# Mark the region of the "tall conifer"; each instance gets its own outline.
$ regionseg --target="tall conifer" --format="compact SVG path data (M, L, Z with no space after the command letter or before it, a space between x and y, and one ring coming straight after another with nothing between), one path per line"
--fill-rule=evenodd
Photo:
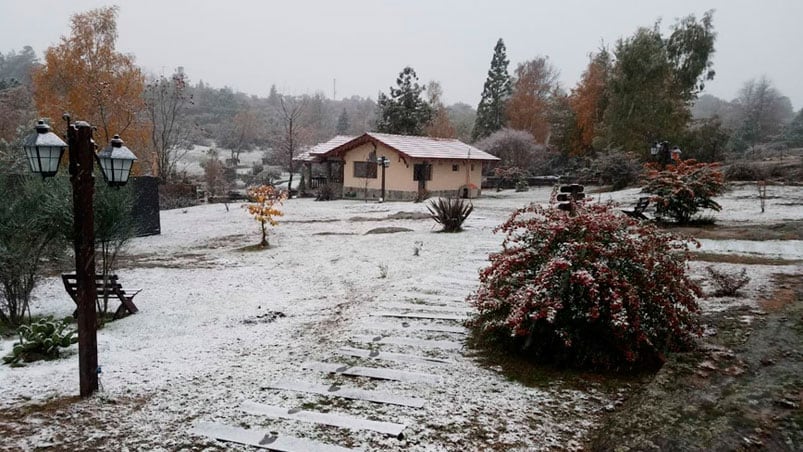
M504 127L506 120L505 110L507 102L512 93L512 84L508 69L509 62L506 56L506 48L501 37L497 42L489 71L484 86L481 100L478 106L476 120L472 135L474 141L483 138Z

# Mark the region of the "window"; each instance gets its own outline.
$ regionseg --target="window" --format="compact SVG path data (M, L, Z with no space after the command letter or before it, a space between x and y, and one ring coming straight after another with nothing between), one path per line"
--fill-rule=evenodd
M377 166L376 162L369 162L354 161L354 178L377 178Z
M452 167L452 171L455 172L459 171L459 164L453 164Z
M421 164L415 164L413 171L413 180L418 181L427 180L431 180L432 166L426 162Z

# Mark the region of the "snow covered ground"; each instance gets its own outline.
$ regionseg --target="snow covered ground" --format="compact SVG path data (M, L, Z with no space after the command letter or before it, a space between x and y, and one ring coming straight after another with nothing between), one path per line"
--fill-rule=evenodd
M124 286L145 289L134 299L141 313L110 324L98 333L103 392L101 396L66 408L75 418L52 423L45 415L30 414L22 423L37 427L0 448L25 449L46 445L64 449L87 437L114 450L171 450L220 446L213 440L187 432L199 422L214 422L371 450L541 449L579 447L584 435L620 395L596 379L569 384L558 375L534 387L509 380L495 367L483 366L475 353L462 347L463 335L453 320L382 317L382 313L458 315L466 306L463 300L476 286L477 271L485 264L488 253L497 250L502 238L491 231L515 209L531 201L548 202L549 188L520 193L490 193L478 200L462 234L438 234L431 220L389 218L402 211L410 218L426 212L425 204L393 203L378 204L347 200L325 202L301 199L286 201L280 225L270 231L271 249L251 252L247 247L258 242L258 225L240 206L207 205L161 212L162 235L133 239L119 273ZM66 358L17 368L0 366L0 411L74 395L78 392L77 352L74 347ZM769 187L766 212L762 215L752 186L742 186L719 199L724 211L712 214L719 224L764 224L803 219L803 196L799 187ZM775 273L800 273L803 250L800 241L763 242L703 240L703 250L720 253L750 253L799 261L788 265L749 265L752 279L741 302L750 303L771 289L770 276ZM405 424L403 440L366 430L354 431L285 419L273 419L243 410L251 402ZM349 377L307 368L310 361L387 368L441 377L433 381L391 381ZM280 389L301 383L376 391L392 396L424 399L422 409ZM69 316L74 308L58 278L49 278L35 290L33 313ZM404 361L345 356L343 348L409 355ZM635 189L593 196L631 206L641 194ZM411 231L388 234L365 234L376 227L405 227ZM700 300L705 309L721 309L732 300ZM691 269L701 278L706 264L694 262ZM0 341L0 355L10 351L12 340ZM78 424L77 419L90 413L96 422ZM716 264L728 269L742 266Z

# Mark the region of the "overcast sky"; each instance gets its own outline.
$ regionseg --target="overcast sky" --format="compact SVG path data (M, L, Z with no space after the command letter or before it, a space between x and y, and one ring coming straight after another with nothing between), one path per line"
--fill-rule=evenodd
M387 92L403 66L412 65L422 82L437 80L442 84L446 103L464 102L477 106L496 40L502 36L507 46L511 74L517 63L545 54L560 71L562 86L573 88L587 64L588 54L604 43L613 45L618 38L630 36L639 26L649 26L661 18L664 31L679 18L692 13L699 18L707 9L715 9L714 28L718 34L714 58L715 80L707 84L706 92L731 101L745 81L765 74L782 94L790 98L796 111L803 106L803 26L803 0L586 0L521 1L505 0L416 0L394 1L364 0L291 0L287 1L205 0L120 0L113 2L98 0L0 0L0 51L6 53L30 44L39 55L69 32L70 15L105 5L120 5L118 50L136 55L136 62L148 72L168 74L181 65L193 82L201 80L216 87L229 86L238 91L265 96L274 83L281 93L298 94L321 92L332 98L336 79L336 98L355 95L376 98L379 91Z

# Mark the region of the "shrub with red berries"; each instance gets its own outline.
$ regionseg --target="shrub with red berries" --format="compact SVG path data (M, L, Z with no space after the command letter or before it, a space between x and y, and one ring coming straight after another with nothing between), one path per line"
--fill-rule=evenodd
M469 322L482 338L494 339L541 360L579 367L603 369L630 368L662 362L666 353L689 348L699 333L697 297L701 296L700 288L686 275L689 242L659 230L652 224L639 222L621 214L610 205L588 204L581 206L574 217L557 209L533 204L517 211L495 231L505 234L502 251L490 255L491 264L480 273L480 288L468 299L478 311Z

